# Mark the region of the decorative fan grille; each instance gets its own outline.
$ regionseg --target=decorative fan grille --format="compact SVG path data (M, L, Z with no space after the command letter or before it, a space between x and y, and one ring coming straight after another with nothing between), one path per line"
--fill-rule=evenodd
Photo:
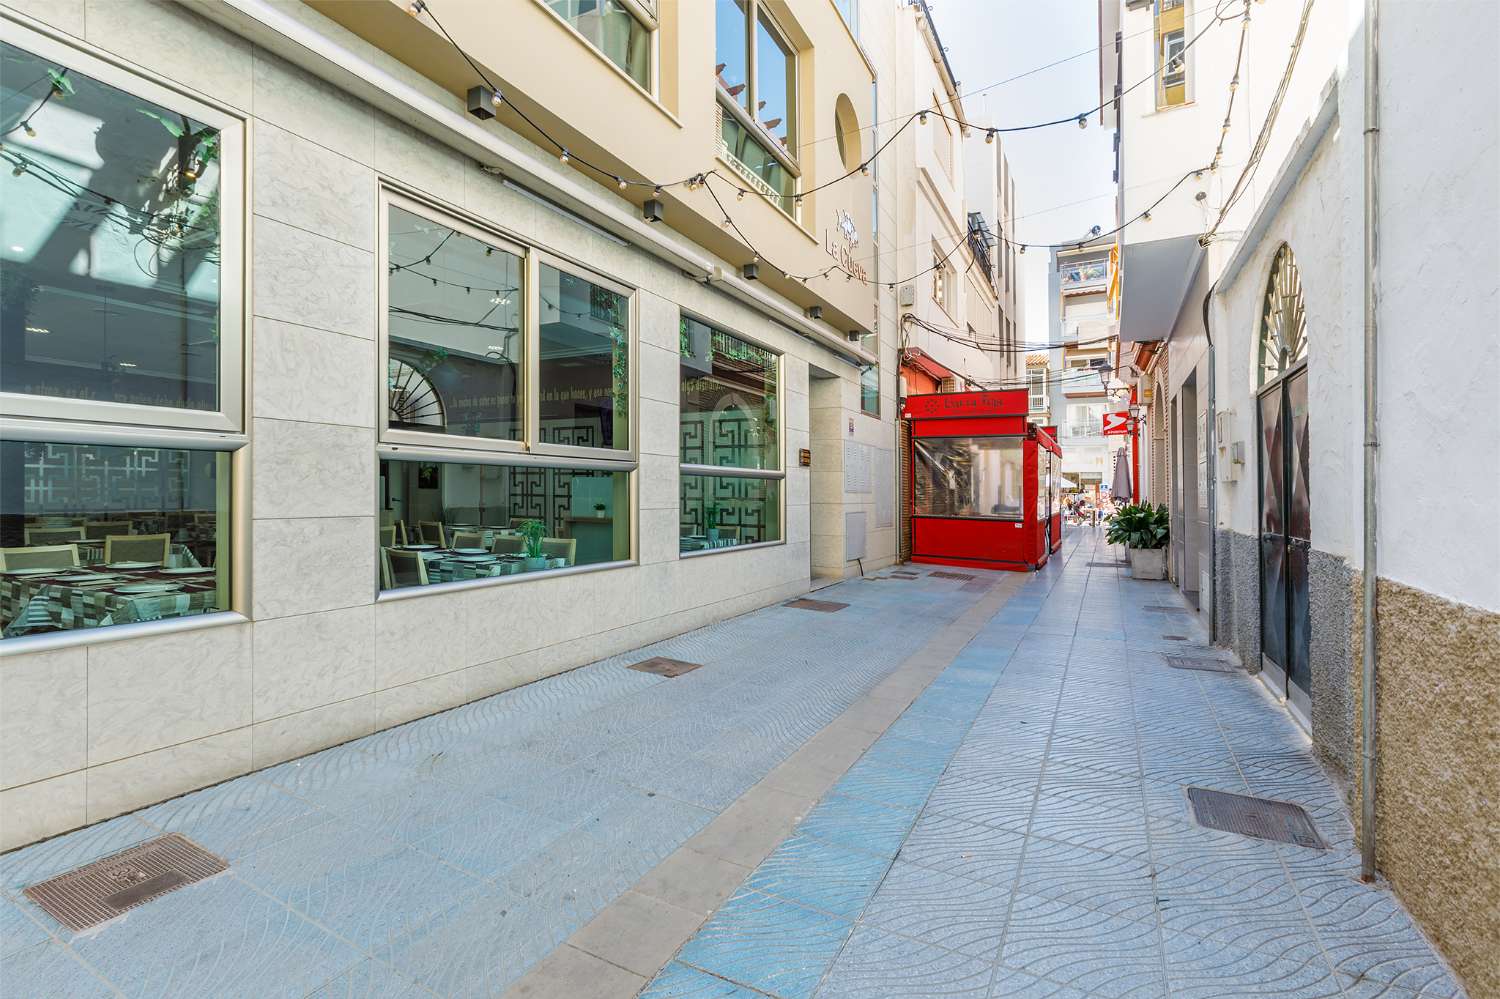
M426 426L445 426L445 416L443 403L434 386L422 373L404 361L391 358L388 367L388 420L391 425Z
M1259 384L1263 385L1274 380L1307 356L1306 319L1299 271L1290 248L1284 243L1275 254L1267 284L1261 321L1259 356Z

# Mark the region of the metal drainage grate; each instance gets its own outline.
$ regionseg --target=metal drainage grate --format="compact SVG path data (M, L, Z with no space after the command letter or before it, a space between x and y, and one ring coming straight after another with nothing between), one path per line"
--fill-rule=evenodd
M1125 568L1129 566L1130 562L1116 561L1091 561L1086 563L1087 566L1092 567L1121 568Z
M1172 613L1193 615L1197 613L1189 608L1179 606L1163 605L1144 605L1142 610L1161 613Z
M676 677L700 668L702 664L658 656L631 665L627 668L670 678Z
M932 571L929 575L936 578L940 578L960 580L970 580L976 578L971 574L946 571Z
M991 580L976 578L962 584L960 588L961 592L985 592L989 590L993 584Z
M1197 824L1205 827L1269 841L1287 843L1315 849L1327 849L1310 817L1302 807L1292 803L1241 795L1198 787L1188 787L1187 792Z
M1232 662L1221 659L1171 654L1166 654L1165 658L1168 666L1177 669L1193 670L1222 673L1232 673L1236 670Z
M1162 637L1164 640L1175 641L1187 641L1189 640L1187 636L1172 634L1163 634Z
M787 602L783 606L800 609L830 613L841 610L849 606L847 603L820 600L809 598L798 598Z
M894 570L889 573L890 578L913 579L917 579L921 576L917 573L905 571Z
M24 894L71 931L79 932L98 925L169 892L227 870L228 863L175 833L148 841L25 889Z

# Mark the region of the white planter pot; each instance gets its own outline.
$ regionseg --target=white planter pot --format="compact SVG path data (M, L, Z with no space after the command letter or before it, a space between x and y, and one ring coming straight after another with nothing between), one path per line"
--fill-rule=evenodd
M1129 553L1132 578L1146 580L1164 580L1166 576L1166 548L1150 549L1129 548Z

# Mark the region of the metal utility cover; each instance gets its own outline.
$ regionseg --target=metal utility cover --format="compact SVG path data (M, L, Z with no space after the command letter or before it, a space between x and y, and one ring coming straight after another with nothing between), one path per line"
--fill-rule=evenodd
M1091 561L1086 563L1087 566L1092 567L1121 568L1129 567L1130 562L1110 561Z
M820 600L808 598L798 598L787 602L783 606L800 609L830 613L841 610L849 606L847 603Z
M1189 640L1187 636L1172 634L1162 634L1163 639L1173 641L1187 641Z
M989 590L993 583L987 579L978 579L976 578L964 583L959 589L964 592L984 592Z
M1197 824L1205 827L1269 841L1286 843L1321 850L1327 848L1311 819L1302 807L1292 803L1242 795L1198 787L1188 787L1187 792Z
M1196 612L1188 608L1179 606L1159 605L1144 605L1142 610L1163 613L1195 614Z
M671 678L676 677L700 668L702 664L658 656L630 665L630 669Z
M1214 658L1167 654L1165 658L1170 668L1223 673L1233 673L1235 669L1233 662Z
M24 894L69 930L79 932L98 925L176 889L227 870L228 863L175 833L148 841L25 889Z
M972 574L944 571L934 571L929 574L933 577L960 580L968 580L976 578Z

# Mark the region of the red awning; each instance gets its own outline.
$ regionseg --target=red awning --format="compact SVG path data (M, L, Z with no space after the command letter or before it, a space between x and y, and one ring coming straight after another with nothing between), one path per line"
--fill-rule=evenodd
M964 377L941 364L920 348L906 348L903 353L902 363L912 367L940 383L947 378L960 378Z

